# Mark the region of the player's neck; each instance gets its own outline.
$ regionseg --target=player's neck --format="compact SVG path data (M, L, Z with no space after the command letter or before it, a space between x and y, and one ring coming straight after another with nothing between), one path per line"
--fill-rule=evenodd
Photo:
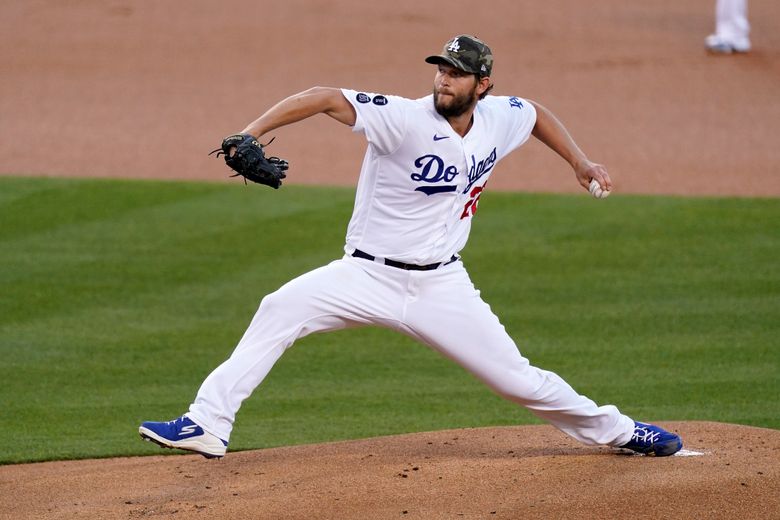
M473 125L473 115L474 109L473 107L459 116L447 117L447 120L455 132L462 137L466 135Z

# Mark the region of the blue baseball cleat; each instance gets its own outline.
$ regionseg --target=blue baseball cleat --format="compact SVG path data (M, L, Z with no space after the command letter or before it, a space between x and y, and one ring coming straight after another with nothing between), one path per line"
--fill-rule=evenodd
M630 441L620 447L648 455L653 455L659 457L669 456L679 451L682 447L682 441L680 437L657 426L643 423L635 421L635 427L633 435Z
M204 430L185 415L174 420L166 422L143 422L139 429L139 433L143 439L153 442L165 448L174 448L196 452L207 458L220 458L225 455L228 443L209 433Z

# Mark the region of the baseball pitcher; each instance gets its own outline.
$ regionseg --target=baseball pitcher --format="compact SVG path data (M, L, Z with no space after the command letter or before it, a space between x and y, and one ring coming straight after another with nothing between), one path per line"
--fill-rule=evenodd
M459 254L468 240L472 220L478 212L480 196L500 161L534 135L571 165L576 181L598 199L612 192L612 182L604 166L590 161L555 116L540 104L517 96L490 96L493 55L485 43L470 35L458 35L446 43L440 53L425 58L435 69L432 94L416 99L345 89L316 87L282 100L237 134L227 137L217 151L236 172L251 181L279 188L289 166L285 160L266 157L259 139L273 130L322 113L365 137L368 143L358 183L354 209L347 231L343 257L294 279L263 298L257 312L231 356L205 379L187 413L170 422L144 422L139 429L141 436L164 447L194 451L210 458L224 456L239 407L263 380L288 347L304 335L362 325L376 325L403 333L458 363L502 397L518 404L584 444L620 447L658 456L672 455L683 447L680 437L657 426L636 422L611 405L600 406L577 392L558 375L530 365L473 284Z

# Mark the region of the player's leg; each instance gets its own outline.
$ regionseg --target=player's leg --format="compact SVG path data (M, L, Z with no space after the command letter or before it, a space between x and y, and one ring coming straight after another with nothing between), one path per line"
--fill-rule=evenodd
M746 0L719 0L717 4L717 26L718 34L734 42L747 39L749 32L749 23L747 17L747 4Z
M440 269L434 276L427 277L423 274L418 298L409 304L405 321L409 328L408 332L464 367L500 395L527 408L535 414L581 442L589 444L623 445L631 439L634 429L634 421L619 412L615 405L599 406L590 399L577 393L574 389L555 373L534 367L522 356L498 319L473 286L463 266L459 262Z
M241 404L265 378L277 360L297 339L312 333L328 331L368 323L380 322L391 313L387 307L399 301L398 289L392 281L368 274L352 259L342 259L298 277L263 299L256 314L231 356L214 370L203 382L187 414L188 418L209 435L215 436L226 442L229 438L236 414ZM161 442L167 434L160 434L154 441L171 448L171 443ZM148 427L146 432L150 438L155 433ZM194 450L208 455L209 450ZM173 445L187 449L193 449L182 445Z
M751 47L749 38L750 26L747 17L747 0L717 0L716 5L716 33L708 38L707 45L710 50L718 51L722 45L722 52L747 52Z

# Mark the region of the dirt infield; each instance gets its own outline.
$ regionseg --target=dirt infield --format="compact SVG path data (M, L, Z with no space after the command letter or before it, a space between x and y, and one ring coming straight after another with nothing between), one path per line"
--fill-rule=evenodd
M227 180L225 165L206 156L225 135L237 131L279 98L318 84L418 97L430 91L433 72L422 60L455 33L469 32L486 40L495 51L495 93L520 95L541 102L560 116L592 159L606 163L619 193L780 196L780 1L750 0L754 51L745 56L713 57L703 52L703 39L713 27L713 0L635 2L558 0L543 2L498 0L482 5L461 0L443 2L326 0L242 3L238 12L226 10L228 4L207 1L33 0L0 3L0 175L32 175ZM232 453L223 461L207 461L198 456L129 458L0 467L0 518L355 518L780 518L780 431L712 423L665 423L683 435L687 448L703 455L662 459L617 455L613 449L581 447L548 426L494 428L426 433L330 444ZM365 141L322 116L277 132L272 152L290 160L289 183L354 185ZM560 192L578 191L566 165L536 142L501 163L490 189Z
M688 518L777 518L780 511L780 431L704 422L663 423L684 437L689 455L657 459L632 455L617 449L584 447L548 426L485 428L413 434L356 441L233 453L216 462L196 455L95 460L0 467L0 518L151 518L374 519L399 518L431 519Z
M418 97L430 92L434 72L422 57L437 51L451 35L469 31L485 39L493 48L495 93L527 97L554 109L592 158L607 165L620 193L780 195L780 148L776 145L780 130L780 4L775 0L750 0L754 52L744 56L714 57L705 54L702 41L714 26L714 0L658 0L651 2L552 0L543 2L496 0L481 8L471 1L424 2L404 0L382 3L356 0L262 1L241 3L239 13L207 0L148 2L109 0L33 1L0 3L0 174L108 176L226 180L225 164L205 156L225 135L238 131L280 98L317 84ZM277 132L272 152L291 161L288 183L354 184L363 152L364 139L322 116ZM503 162L491 180L491 189L563 192L579 191L565 163L534 142Z

